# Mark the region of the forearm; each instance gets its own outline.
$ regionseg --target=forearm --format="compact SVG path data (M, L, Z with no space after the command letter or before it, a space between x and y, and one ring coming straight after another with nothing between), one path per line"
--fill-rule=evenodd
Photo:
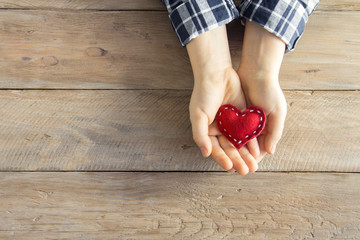
M240 79L244 78L244 81L248 76L252 76L252 79L255 79L267 81L277 81L286 45L282 40L262 27L257 24L247 21L244 36L240 67L239 66Z
M231 59L226 31L226 26L221 26L217 28L204 33L200 35L189 43L186 46L192 67L195 80L196 81L205 77L204 74L209 75L215 74L225 70L232 67Z

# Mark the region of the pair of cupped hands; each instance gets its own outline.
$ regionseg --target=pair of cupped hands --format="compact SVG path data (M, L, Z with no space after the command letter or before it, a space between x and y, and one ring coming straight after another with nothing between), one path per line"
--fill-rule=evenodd
M204 157L211 156L221 167L229 172L237 171L240 175L245 175L250 172L255 172L258 168L258 164L266 154L274 154L277 144L281 137L283 131L287 108L286 101L278 81L278 77L285 48L285 43L274 35L256 24L248 21L246 23L240 65L237 70L233 69L225 26L218 27L202 34L190 41L186 46L192 66L194 77L194 85L189 108L194 140L200 149ZM214 120L219 107L224 104L232 104L242 111L251 106L259 106L264 110L267 117L265 128L261 135L251 140L240 149L236 149L219 131Z

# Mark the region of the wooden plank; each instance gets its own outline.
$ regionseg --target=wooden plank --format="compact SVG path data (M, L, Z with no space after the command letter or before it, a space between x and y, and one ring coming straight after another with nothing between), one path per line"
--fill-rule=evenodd
M0 62L0 88L78 88L82 89L137 88L180 88L191 87L192 77L191 69L185 49L181 48L165 13L149 12L81 12L30 11L1 11L0 16L2 26L0 30L2 43Z
M172 239L327 239L357 239L360 233L360 207L359 174L341 174L325 173L319 174L297 173L257 173L244 177L223 173L55 173L0 173L0 238L5 239Z
M5 171L30 170L78 170L82 171L101 170L151 170L165 171L170 170L197 171L222 170L210 159L203 159L192 139L191 126L188 117L188 104L191 92L175 90L96 90L71 90L24 91L10 90L0 92L0 170ZM289 106L286 126L283 138L274 156L266 158L260 165L260 171L342 171L359 172L360 141L360 95L359 91L309 92L291 92L285 92Z
M93 0L74 0L70 1L66 0L46 0L48 1L40 0L34 0L30 1L22 0L0 0L0 8L27 9L74 9L79 10L83 9L90 10L165 10L164 6L160 0L110 0L103 1ZM317 9L320 10L331 10L335 11L352 10L360 10L360 5L357 0L343 0L339 1L335 0L328 0L326 1L321 1ZM241 3L241 0L234 0L237 6Z
M339 12L335 14L330 14L326 12L319 12L310 19L304 34L299 43L297 48L294 53L286 55L282 67L280 78L282 81L282 86L287 89L360 89L360 84L358 80L360 75L360 40L360 33L359 28L353 21L356 19L360 20L360 12ZM338 19L344 19L344 21L338 21Z
M181 47L171 27L166 12L85 12L31 11L0 11L0 36L2 44L0 59L0 88L11 88L94 89L191 89L193 84L190 63L185 49ZM286 56L280 75L282 87L286 89L294 89L329 90L360 89L358 78L360 74L360 48L358 27L356 23L360 22L360 12L318 12L313 15L309 22L308 27L295 52ZM240 60L242 32L242 27L235 22L229 26L231 47L235 68Z
M0 0L0 8L27 9L53 9L90 10L166 10L165 6L162 4L160 0L101 0L102 1L96 0L37 0L28 1L26 0Z
M360 9L360 5L358 1L359 0L339 0L341 1L335 0L327 0L325 1L320 1L320 3L317 8L318 11L323 10L343 11L348 10L355 11L359 11Z

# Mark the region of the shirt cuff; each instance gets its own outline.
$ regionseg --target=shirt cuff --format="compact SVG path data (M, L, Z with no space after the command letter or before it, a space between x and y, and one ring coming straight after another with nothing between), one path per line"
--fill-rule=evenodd
M286 49L285 54L293 50L304 31L306 23L310 14L314 11L319 2L318 0L301 1L299 0L275 0L271 1L261 0L243 0L239 7L239 10L241 21L244 25L244 20L248 20L258 24L284 41L286 45Z
M239 17L239 13L233 1L234 0L189 0L183 2L170 11L169 17L172 25L179 39L182 46L184 46L188 43L194 38L207 31L211 30L228 23L235 19Z

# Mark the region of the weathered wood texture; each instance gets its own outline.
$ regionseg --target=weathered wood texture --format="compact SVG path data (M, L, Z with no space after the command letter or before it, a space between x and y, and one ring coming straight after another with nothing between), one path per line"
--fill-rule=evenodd
M360 207L359 174L258 173L243 177L231 174L221 173L0 173L0 238L5 239L187 239L272 239L357 239L360 234Z
M192 88L192 72L186 50L181 47L171 27L166 12L72 12L20 10L18 11L0 11L0 38L2 44L0 50L0 88L4 88L111 89L177 89ZM338 89L360 89L359 77L360 73L360 50L358 24L360 17L360 12L316 12L310 19L306 31L295 52L285 57L280 76L283 89L324 89L329 90ZM229 26L231 47L234 64L236 67L240 60L243 27L235 23Z
M342 11L346 10L355 11L359 11L360 9L360 5L358 0L321 0L320 3L317 8L317 11L324 10Z
M25 0L0 0L0 8L29 9L62 9L79 10L83 9L90 10L165 10L164 6L161 2L161 0L97 0L37 0L33 0L29 1Z
M282 86L287 89L360 89L360 84L359 80L360 72L360 28L353 21L360 21L360 12L340 12L334 13L322 12L318 12L308 22L305 32L298 45L294 53L286 55L283 62L280 78L282 82ZM339 21L339 19L344 19L344 21Z
M32 0L31 2L27 0L0 0L0 8L29 9L74 9L81 10L79 9L96 10L164 10L165 8L160 0L107 0L105 1L93 0ZM321 1L318 7L318 10L360 10L360 5L357 0L327 0L325 1ZM240 4L241 0L235 0L235 2L238 6Z
M171 28L168 18L165 13L151 12L80 12L32 11L5 11L0 13L0 31L2 43L0 63L0 87L8 88L107 88L182 88L191 86L192 75L186 51L180 47L177 39Z
M201 171L214 170L222 170L210 159L203 159L192 139L190 122L188 118L188 104L191 92L187 90L74 90L70 91L58 90L28 90L24 91L11 90L0 92L0 169L5 171L22 170L165 170L197 170ZM360 95L359 91L311 92L291 92L286 92L289 107L285 131L275 156L264 160L260 165L260 170L289 171L346 171L355 172L360 171L360 111Z

